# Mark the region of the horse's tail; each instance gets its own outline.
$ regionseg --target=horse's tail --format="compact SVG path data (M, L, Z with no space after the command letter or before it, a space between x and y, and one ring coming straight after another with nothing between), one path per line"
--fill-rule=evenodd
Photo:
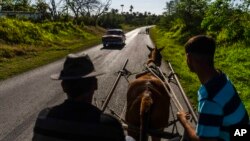
M147 137L148 137L146 132L147 132L148 125L149 121L149 114L152 103L153 105L153 100L151 96L151 92L148 90L146 90L143 94L141 101L140 112L140 141L147 141Z

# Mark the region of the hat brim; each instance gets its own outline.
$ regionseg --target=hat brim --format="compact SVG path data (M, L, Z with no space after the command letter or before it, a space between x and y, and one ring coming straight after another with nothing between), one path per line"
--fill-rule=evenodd
M86 75L82 76L61 76L60 73L51 75L50 78L53 80L69 80L80 79L84 79L85 78L99 76L105 74L104 72L99 72L93 71L95 72L92 72Z

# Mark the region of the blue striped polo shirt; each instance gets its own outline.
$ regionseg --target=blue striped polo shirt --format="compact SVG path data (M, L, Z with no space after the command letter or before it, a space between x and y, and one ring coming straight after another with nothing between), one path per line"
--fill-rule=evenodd
M211 79L206 84L202 85L198 91L198 99L199 103L198 106L199 120L196 129L197 136L201 138L217 138L222 141L230 141L229 127L238 124L248 124L249 120L248 114L235 88L231 82L225 74L221 73L220 75Z

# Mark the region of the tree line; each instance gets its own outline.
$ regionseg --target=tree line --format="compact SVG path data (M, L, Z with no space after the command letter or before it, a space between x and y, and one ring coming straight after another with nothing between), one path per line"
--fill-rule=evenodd
M207 34L212 36L216 38L218 43L230 43L239 41L243 41L249 44L250 42L250 0L237 0L239 1L231 0L177 0L172 0L166 3L165 11L159 23L158 24L163 30L167 30L176 34L172 35L178 36L179 40L184 42L191 36L197 34Z
M138 26L143 25L154 24L159 21L160 17L149 12L145 12L143 13L134 11L134 8L131 4L129 11L123 11L124 4L121 4L121 12L117 9L109 9L112 1L110 0L103 1L99 0L48 0L50 1L42 0L37 0L32 5L31 0L3 0L1 6L2 11L11 11L36 12L41 14L41 18L38 20L41 21L73 21L77 24L92 25L99 25L105 27L120 27L121 24L129 24Z

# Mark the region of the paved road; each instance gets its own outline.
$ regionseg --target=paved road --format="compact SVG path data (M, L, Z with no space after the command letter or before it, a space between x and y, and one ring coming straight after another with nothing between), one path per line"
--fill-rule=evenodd
M66 97L62 91L60 85L60 81L54 81L50 80L49 76L54 73L58 72L61 70L64 59L55 62L30 71L4 81L0 82L0 141L30 141L32 137L32 131L37 114L42 108L55 105L62 102ZM106 97L110 90L117 76L117 71L121 69L126 59L130 59L126 68L133 73L140 72L144 67L143 65L147 59L147 56L149 52L145 45L153 46L149 36L145 32L145 26L134 30L126 34L127 39L125 47L118 49L103 49L102 45L94 46L93 48L83 51L88 53L90 57L93 61L97 70L102 70L108 73L100 77L98 82L99 86L98 91L95 92L95 98L99 107ZM126 93L128 85L128 82L122 77L119 82L109 103L108 106L120 114L125 103ZM163 65L163 70L167 73L167 67ZM135 76L131 75L128 80L133 80ZM182 131L181 127L178 128L183 132Z

